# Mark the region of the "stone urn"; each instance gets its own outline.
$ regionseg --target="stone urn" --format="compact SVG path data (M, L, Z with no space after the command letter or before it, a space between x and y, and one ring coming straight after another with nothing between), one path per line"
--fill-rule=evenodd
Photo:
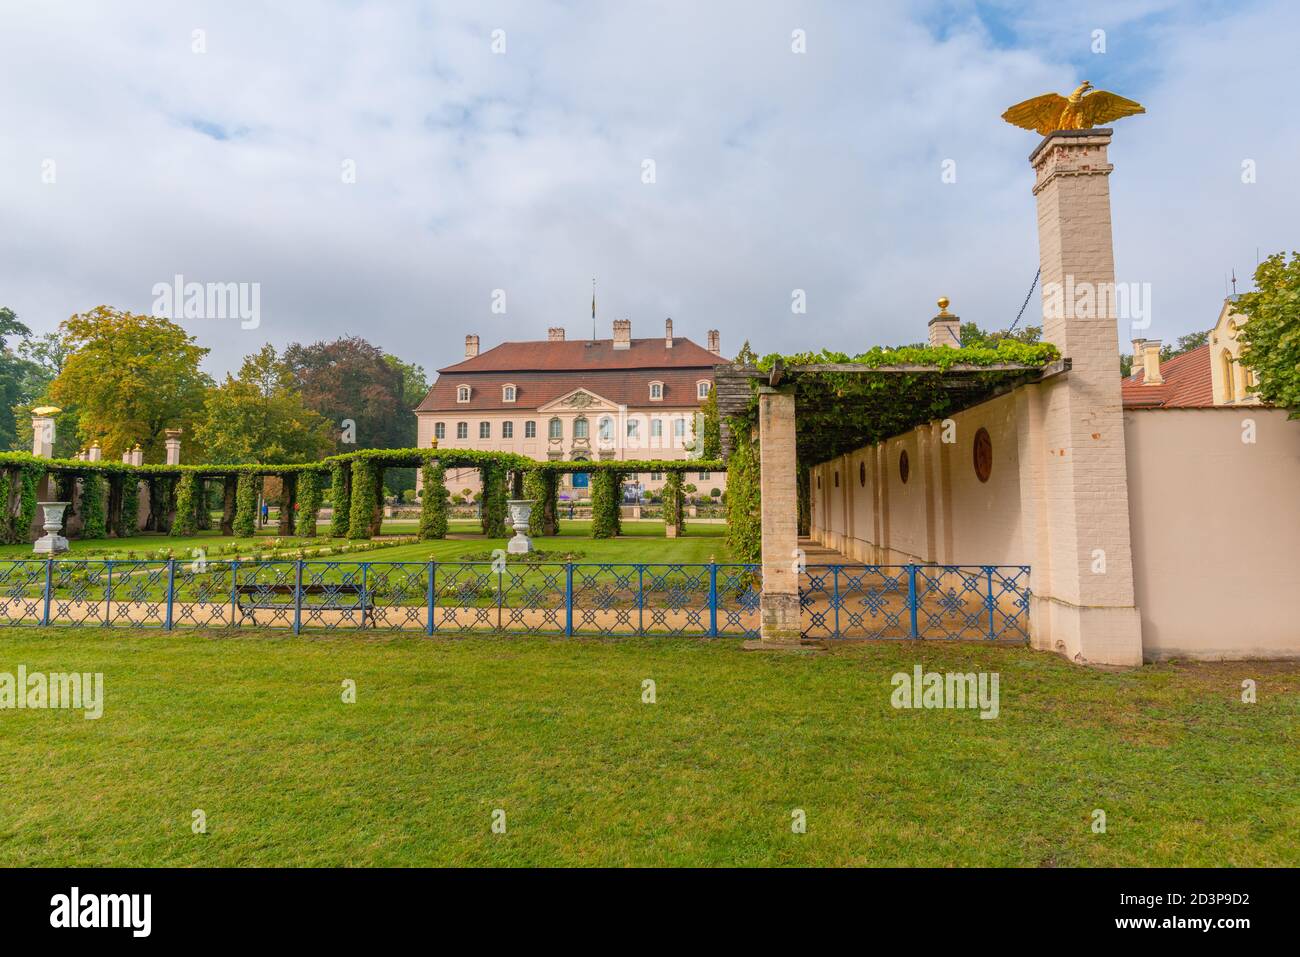
M515 531L515 535L507 544L506 551L510 554L526 554L533 551L533 545L527 533L534 501L530 500L508 500L508 506L511 525Z
M43 529L47 533L34 543L34 553L51 555L69 551L69 544L67 539L59 534L63 523L63 516L66 509L71 503L67 502L39 502L38 505L43 509L44 517Z

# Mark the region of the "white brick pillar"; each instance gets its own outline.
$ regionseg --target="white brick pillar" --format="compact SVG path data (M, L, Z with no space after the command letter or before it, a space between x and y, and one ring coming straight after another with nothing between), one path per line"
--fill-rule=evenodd
M1043 337L1073 362L1070 373L1031 388L1030 405L1019 422L1029 433L1022 469L1022 505L1027 529L1032 529L1032 640L1036 647L1058 651L1074 660L1093 664L1136 665L1142 662L1141 622L1134 600L1123 417L1120 392L1119 343L1114 297L1114 268L1108 178L1112 168L1107 159L1110 129L1056 131L1045 138L1029 159L1035 171L1042 290L1044 306Z
M801 636L799 582L796 559L798 545L795 425L795 401L793 395L764 386L760 388L759 402L762 562L761 626L759 647L789 647L798 645Z
M96 462L102 460L102 449L97 439L91 446L88 452L88 461Z
M180 465L180 447L181 449L180 437L183 431L179 429L165 429L166 465Z

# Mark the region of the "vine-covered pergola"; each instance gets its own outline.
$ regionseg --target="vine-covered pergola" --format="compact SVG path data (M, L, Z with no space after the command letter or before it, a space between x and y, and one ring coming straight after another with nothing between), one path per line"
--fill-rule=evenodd
M735 560L763 562L762 640L779 645L799 640L799 581L790 556L796 553L802 516L806 530L809 467L950 415L1025 385L1068 372L1070 364L1053 345L1003 340L995 348L931 346L876 349L857 355L829 352L766 356L753 363L715 366L715 380L723 455L728 464L728 540Z
M140 488L147 488L149 509L141 529L187 536L209 527L207 484L221 482L223 503L220 533L246 537L255 533L261 480L272 476L282 483L277 531L282 535L313 536L326 494L332 507L330 536L364 539L378 535L382 524L384 473L389 468L419 468L423 487L419 536L439 539L447 534L447 506L444 474L447 468L477 468L483 485L480 519L485 536L507 536L507 500L528 498L536 503L530 522L532 535L558 535L557 479L564 472L592 473L593 537L609 537L619 533L622 477L639 472L666 472L665 521L677 531L683 525L682 471L726 469L720 460L539 461L512 453L433 448L425 449L366 449L305 464L253 464L133 465L123 462L41 458L27 453L0 453L0 501L4 506L0 534L5 542L25 541L36 515L38 488L47 474L54 483L51 493L63 502L77 500L83 538L129 537L137 533Z

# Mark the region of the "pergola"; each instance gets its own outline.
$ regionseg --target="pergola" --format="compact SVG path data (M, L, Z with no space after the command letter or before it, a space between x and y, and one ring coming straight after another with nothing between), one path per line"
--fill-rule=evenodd
M879 349L849 361L791 361L773 356L754 364L717 365L714 370L724 458L733 456L739 443L757 441L761 496L762 646L785 647L800 641L800 598L798 574L792 558L798 547L798 496L799 470L905 432L924 423L941 419L1023 386L1068 373L1071 360L1060 358L1052 346L1019 346L1002 349L909 349L896 352L931 358L935 361L891 361L891 354ZM734 434L747 426L750 434Z

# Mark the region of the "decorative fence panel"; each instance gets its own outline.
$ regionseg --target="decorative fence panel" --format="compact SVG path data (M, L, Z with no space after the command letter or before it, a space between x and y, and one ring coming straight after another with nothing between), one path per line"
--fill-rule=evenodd
M1029 566L945 566L912 564L896 566L849 565L808 565L800 594L805 638L977 639L1028 642L1029 632Z
M459 562L35 560L0 561L0 624L158 628L281 628L303 633L354 630L459 634L499 632L585 636L645 635L750 638L759 636L761 568L752 564ZM1029 568L1021 566L824 565L807 567L801 586L804 636L810 638L923 638L1028 641Z

